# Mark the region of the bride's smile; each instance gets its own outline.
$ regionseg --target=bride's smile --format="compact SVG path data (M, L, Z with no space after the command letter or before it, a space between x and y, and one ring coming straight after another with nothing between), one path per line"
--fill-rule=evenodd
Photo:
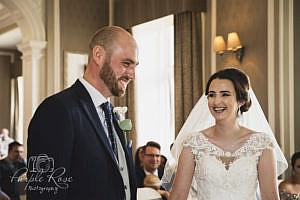
M214 79L211 83L210 88L209 86L208 101L208 105L211 113L216 120L217 121L226 119L230 118L231 119L235 119L237 114L238 106L239 105L236 98L236 93L233 85L232 82L226 79Z

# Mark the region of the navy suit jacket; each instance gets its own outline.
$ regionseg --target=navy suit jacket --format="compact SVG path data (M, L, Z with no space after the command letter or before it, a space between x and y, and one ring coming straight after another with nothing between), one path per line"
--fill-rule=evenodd
M78 79L73 86L44 100L38 108L31 121L28 130L28 173L27 199L32 200L81 200L85 199L92 200L121 200L125 199L125 189L123 181L105 132L90 96L85 88ZM117 125L116 128L125 153L128 169L130 182L131 200L136 200L136 186L131 147L128 147L125 143L124 135Z

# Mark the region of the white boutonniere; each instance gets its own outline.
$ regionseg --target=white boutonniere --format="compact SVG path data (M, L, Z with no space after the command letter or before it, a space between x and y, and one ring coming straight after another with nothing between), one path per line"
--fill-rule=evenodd
M125 107L114 107L113 112L117 116L118 120L118 124L120 129L124 132L126 140L126 142L130 145L127 141L131 141L129 137L129 133L132 129L132 123L130 119L126 119L125 116L126 113L128 109L125 105Z

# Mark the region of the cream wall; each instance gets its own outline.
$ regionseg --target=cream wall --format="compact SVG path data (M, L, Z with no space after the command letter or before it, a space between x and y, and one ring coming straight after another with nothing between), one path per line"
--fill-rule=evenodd
M0 132L3 127L8 128L10 127L10 81L11 71L10 56L0 56Z
M300 78L299 80L300 74L300 46L297 44L300 44L300 37L299 39L300 33L300 11L299 13L300 7L300 1L298 0L294 0L294 56L294 82L295 88L294 86L295 97L295 101L294 99L295 105L295 113L294 111L295 119L295 149L296 151L300 151L300 103L299 105L300 99L300 87L299 89L300 83Z
M97 29L108 25L109 20L108 17L109 16L108 11L108 0L89 0L85 1L79 0L65 0L61 2L60 6L61 26L61 57L64 58L64 54L66 51L84 53L88 54L88 47L89 39L91 36ZM61 63L63 67L64 59Z
M267 89L268 85L267 80L268 73L267 64L267 52L268 54L267 45L267 0L246 0L242 1L234 0L228 0L224 1L217 1L217 13L216 34L224 36L225 42L227 39L227 34L231 32L238 32L242 44L245 48L245 55L241 63L235 61L237 60L230 56L217 56L217 68L221 68L229 65L237 65L247 73L250 77L252 86L257 96L266 115L268 115L268 105Z
M0 51L0 111L1 115L0 120L0 131L2 128L6 128L10 129L11 105L11 79L22 75L22 71L21 62L19 58L20 54L20 53L13 51L9 50L11 51Z

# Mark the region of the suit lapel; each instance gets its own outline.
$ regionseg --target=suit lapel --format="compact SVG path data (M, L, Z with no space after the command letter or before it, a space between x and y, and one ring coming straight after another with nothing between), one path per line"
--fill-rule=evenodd
M132 151L131 147L129 146L127 141L125 137L126 137L124 131L123 133L123 129L122 131L119 126L117 117L114 114L114 121L113 119L115 129L117 133L119 139L120 139L123 149L125 153L127 162L132 159L132 155L131 151Z
M89 120L102 144L104 145L111 158L115 163L117 168L118 166L118 165L114 156L114 154L111 147L109 146L110 144L105 132L104 128L100 120L95 107L88 93L82 84L77 80L73 86L77 91L78 97L79 95L79 102L84 112Z

